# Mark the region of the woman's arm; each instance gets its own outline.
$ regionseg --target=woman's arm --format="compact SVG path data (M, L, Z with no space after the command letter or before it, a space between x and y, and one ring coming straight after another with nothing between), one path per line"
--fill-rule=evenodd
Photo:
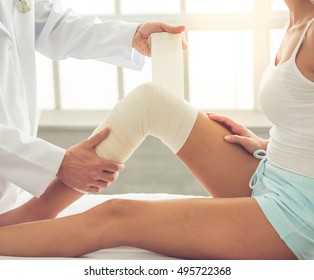
M64 209L81 197L83 194L73 189L68 187L59 180L55 179L49 186L45 192L38 198L34 197L24 204L20 206L1 215L0 216L0 227L9 225L22 223L34 221L54 218Z

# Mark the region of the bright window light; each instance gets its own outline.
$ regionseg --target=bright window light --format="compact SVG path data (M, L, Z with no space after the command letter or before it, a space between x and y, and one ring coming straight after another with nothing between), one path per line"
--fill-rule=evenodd
M282 0L272 0L272 10L277 11L287 11L288 9L284 1Z
M272 29L270 33L270 53L271 53L270 57L270 61L271 63L275 63L276 56L282 40L284 35L284 30L282 29Z
M121 9L122 13L129 14L157 14L161 13L165 14L178 13L180 12L180 0L121 0Z
M113 14L115 11L115 0L62 0L61 2L64 7L68 7L73 8L73 10L79 13L86 14Z
M141 84L147 82L152 81L152 68L151 59L147 58L144 67L141 71L136 71L128 69L123 69L124 87L124 94L126 95L135 88Z
M223 109L244 109L246 110L253 109L253 76L252 31L196 31L189 34L189 39L190 59L189 63L190 67L190 89L191 95L190 97L191 103L200 108Z
M245 13L252 12L253 6L253 0L217 0L187 0L186 3L186 8L187 12L192 13Z
M92 60L88 60L80 61L81 60L68 59L68 60L61 62L59 71L60 75L61 104L61 108L70 110L89 109L102 110L111 109L118 100L117 91L117 74L116 67L108 65Z

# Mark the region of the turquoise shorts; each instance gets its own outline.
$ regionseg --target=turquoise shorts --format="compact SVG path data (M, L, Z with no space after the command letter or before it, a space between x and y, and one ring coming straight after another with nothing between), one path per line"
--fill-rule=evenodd
M279 168L268 163L265 156L261 161L256 171L252 177L250 183L252 190L252 195L256 200L267 218L282 239L292 251L298 259L303 259L314 260L314 178L304 176Z

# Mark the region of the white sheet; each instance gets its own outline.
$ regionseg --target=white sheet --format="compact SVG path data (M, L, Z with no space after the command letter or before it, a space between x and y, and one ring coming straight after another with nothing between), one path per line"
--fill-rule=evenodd
M192 196L181 195L163 194L125 194L121 195L86 195L74 203L62 212L60 213L59 217L66 216L82 212L96 205L108 200L116 198L128 199L143 200L150 200L173 199L178 199L187 198ZM87 259L110 260L166 260L175 259L170 257L162 255L152 252L140 249L129 247L117 247L119 248L106 249L91 253L80 257L80 259ZM4 260L33 259L39 259L37 258L26 258L14 257L0 256L0 259ZM50 258L40 258L43 259L52 259Z

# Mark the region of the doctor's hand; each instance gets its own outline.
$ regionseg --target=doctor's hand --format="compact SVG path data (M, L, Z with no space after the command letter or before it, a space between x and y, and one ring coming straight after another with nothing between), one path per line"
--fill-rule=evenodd
M110 132L108 128L105 129L94 135L88 139L68 149L58 172L57 177L65 184L70 187L79 191L91 193L97 193L104 189L117 179L119 172L123 169L123 165L112 161L108 161L98 156L95 151L95 147L101 142L106 139Z
M134 36L133 41L133 48L137 49L142 54L147 56L151 56L151 44L150 35L153 33L166 32L174 34L178 34L184 32L185 30L185 26L175 26L160 22L147 22L149 23L144 23L139 26ZM182 33L182 46L184 49L188 46L187 45L186 41Z

